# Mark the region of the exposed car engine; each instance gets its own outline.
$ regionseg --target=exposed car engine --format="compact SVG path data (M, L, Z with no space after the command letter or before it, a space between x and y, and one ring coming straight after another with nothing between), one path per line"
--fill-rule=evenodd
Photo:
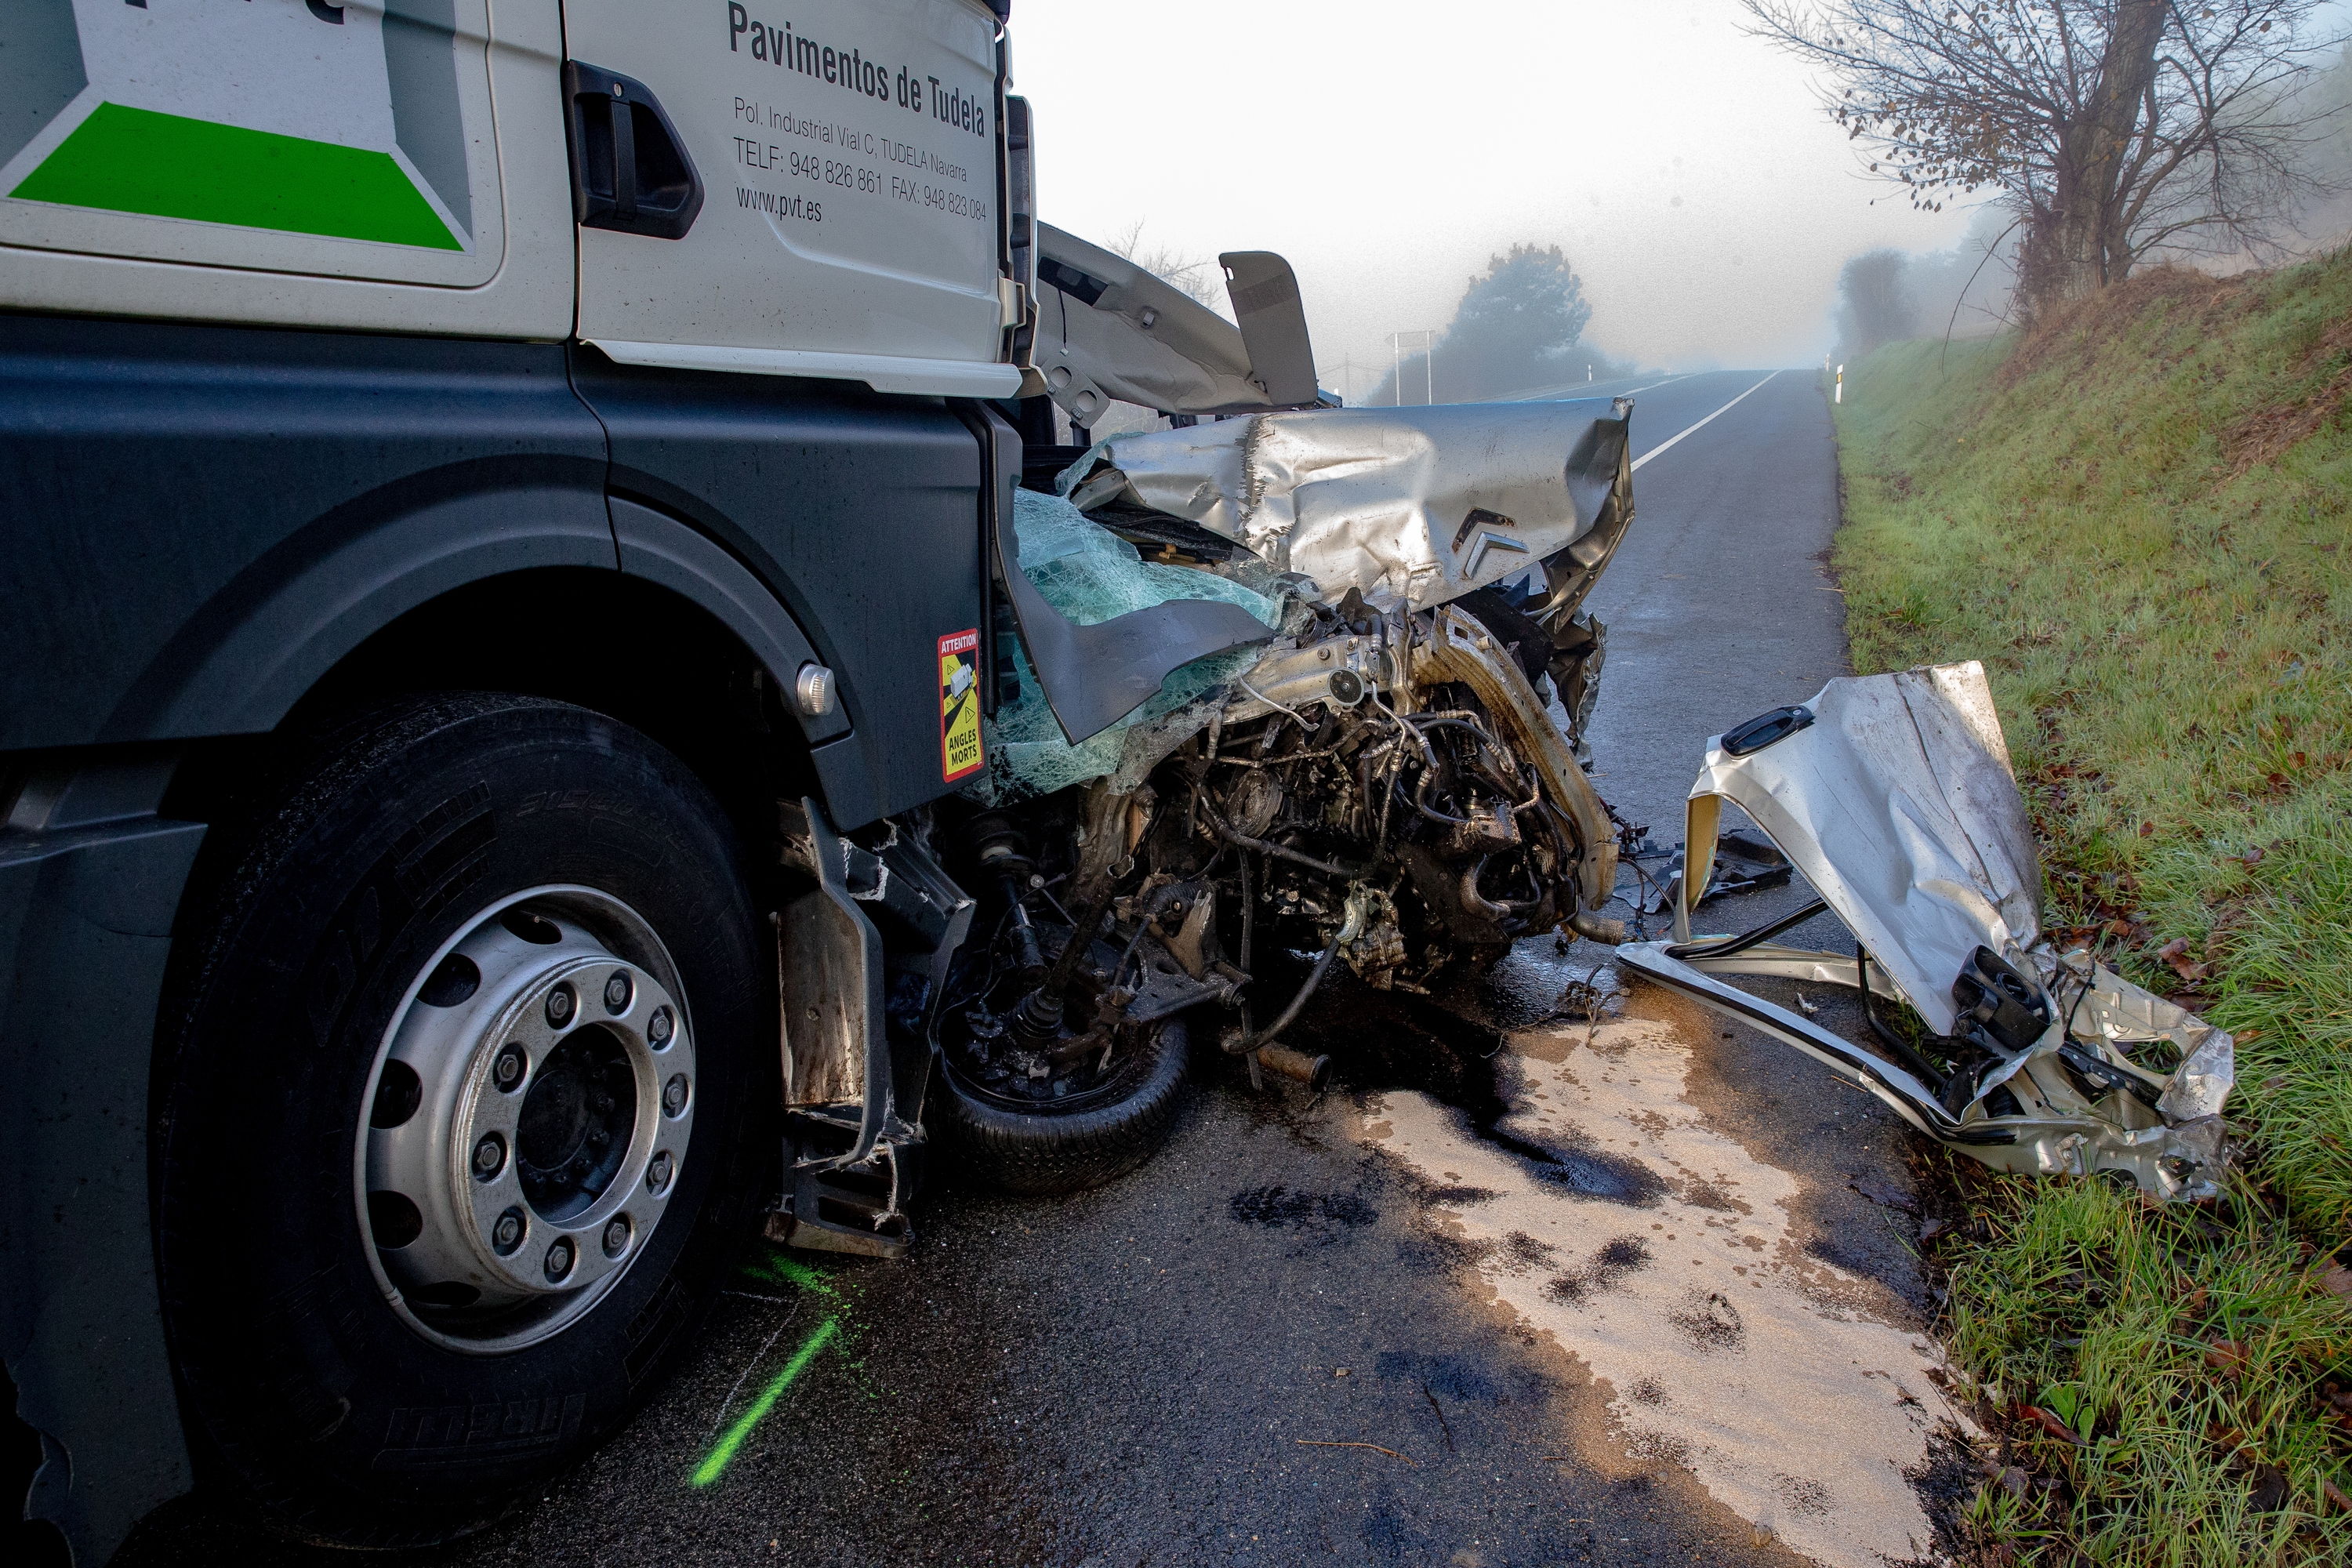
M1015 1160L988 1162L985 1145L1018 1136L1021 1116L1070 1116L1143 1100L1164 1056L1206 1027L1250 1066L1319 1084L1326 1065L1280 1045L1284 1031L1340 963L1373 988L1422 989L1448 966L1491 964L1518 938L1569 927L1614 942L1622 931L1597 914L1616 882L1617 828L1575 757L1594 698L1604 633L1580 607L1607 554L1581 563L1565 548L1507 587L1488 584L1421 608L1393 591L1322 593L1300 573L1278 578L1263 557L1225 548L1198 523L1108 497L1118 487L1097 484L1096 525L1167 562L1283 594L1282 632L1193 699L1131 724L1107 774L1036 795L940 814L936 841L957 880L981 901L937 1012L937 1040L955 1103L997 1179L1022 1185ZM1626 411L1602 409L1614 431L1599 494L1574 537L1616 539L1632 515L1622 440ZM1141 1160L1150 1142L1128 1137L1102 1156L1122 1166Z

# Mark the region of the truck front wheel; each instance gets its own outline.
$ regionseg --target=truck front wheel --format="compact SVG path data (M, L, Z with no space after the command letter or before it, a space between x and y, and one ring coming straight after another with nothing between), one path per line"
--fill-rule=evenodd
M672 755L614 721L575 707L513 696L457 693L383 709L316 738L242 823L226 823L186 935L162 1074L159 1254L168 1328L198 1451L298 1532L341 1545L423 1545L474 1528L612 1432L690 1334L754 1212L761 1168L748 1134L773 999L733 830L709 793Z

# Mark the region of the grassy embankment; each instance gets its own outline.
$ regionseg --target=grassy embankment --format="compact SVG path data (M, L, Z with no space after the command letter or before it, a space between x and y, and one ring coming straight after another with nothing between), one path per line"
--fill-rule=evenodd
M2143 277L2030 335L1973 344L1898 343L1850 368L1839 425L1848 516L1836 550L1858 672L1971 658L1984 660L2043 848L2050 924L2151 989L2178 995L2237 1035L2239 1083L2231 1110L2248 1163L2220 1205L2160 1210L2101 1185L1986 1178L1953 1161L1970 1214L1934 1246L1949 1274L1949 1340L2002 1444L1998 1468L1967 1513L1981 1561L2189 1564L2352 1560L2352 252L2290 270L2224 283L2169 271Z

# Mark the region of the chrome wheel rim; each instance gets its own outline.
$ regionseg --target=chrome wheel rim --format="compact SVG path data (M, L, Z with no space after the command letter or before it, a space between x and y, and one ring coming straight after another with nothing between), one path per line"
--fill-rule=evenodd
M644 1253L679 1184L698 1098L691 1022L673 963L651 925L619 899L585 886L547 886L515 895L477 911L413 978L383 1037L367 1081L354 1166L354 1197L370 1261L388 1303L411 1329L436 1344L466 1353L502 1354L547 1339L581 1320Z

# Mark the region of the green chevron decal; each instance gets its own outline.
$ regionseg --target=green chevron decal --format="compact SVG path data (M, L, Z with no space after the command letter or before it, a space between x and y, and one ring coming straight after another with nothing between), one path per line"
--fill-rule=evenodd
M10 193L16 198L313 235L449 250L464 248L395 160L387 153L104 102Z

